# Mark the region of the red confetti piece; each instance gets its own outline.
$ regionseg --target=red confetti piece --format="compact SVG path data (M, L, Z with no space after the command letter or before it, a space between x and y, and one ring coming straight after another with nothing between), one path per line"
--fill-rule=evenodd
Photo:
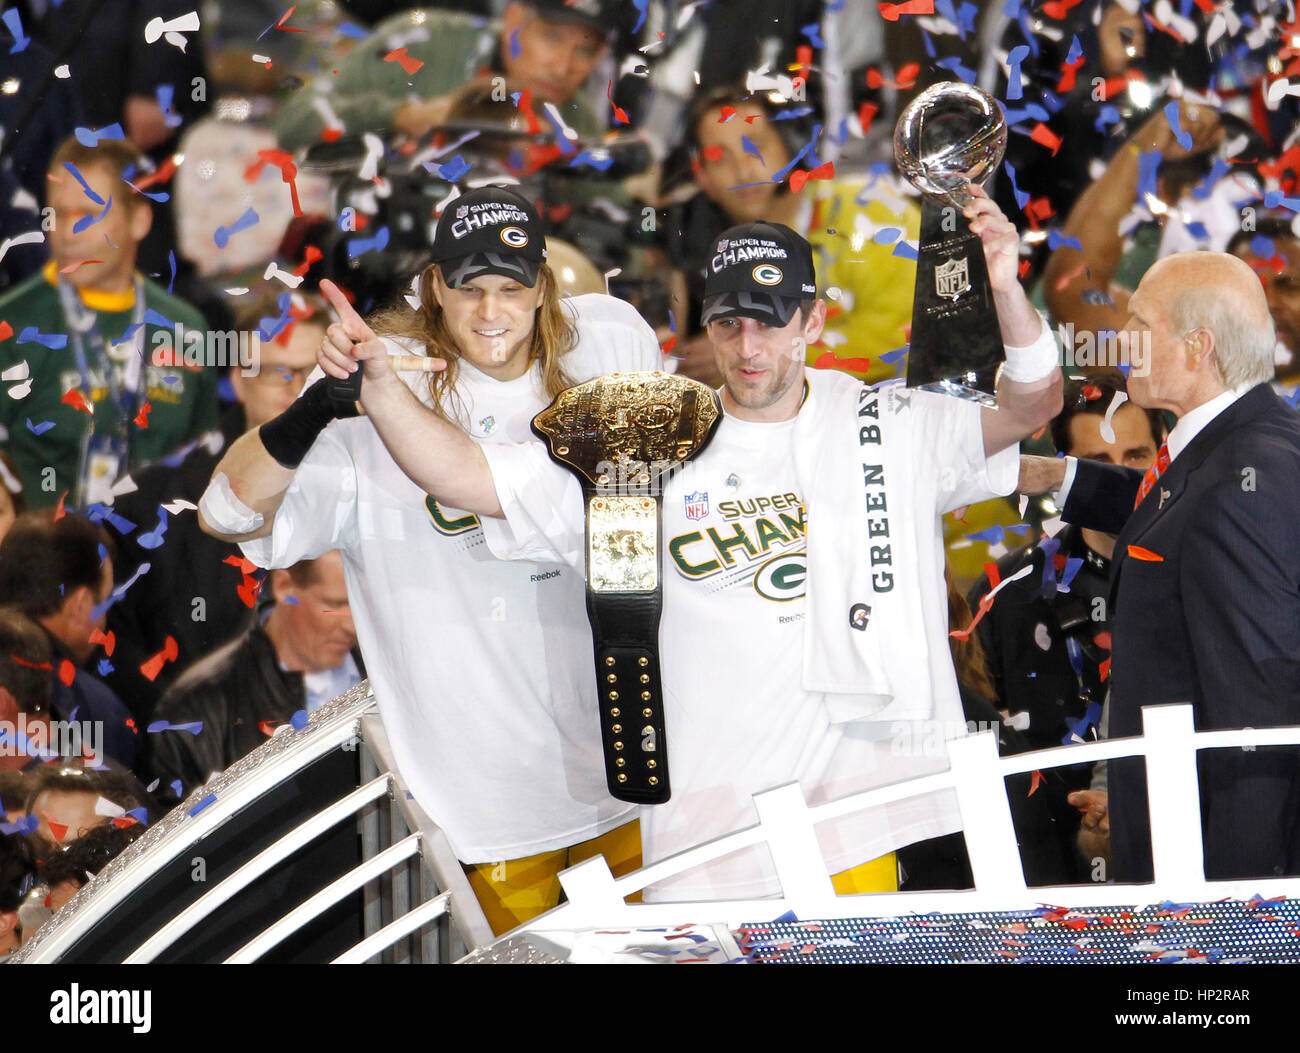
M49 662L41 663L31 663L15 655L11 655L10 660L18 664L28 668L47 670L52 670L53 666Z
M1044 124L1040 122L1033 129L1030 136L1032 140L1049 149L1054 156L1058 152L1062 139L1054 133Z
M819 180L827 180L834 177L834 162L827 162L809 171L798 169L792 171L789 177L789 183L792 191L798 193L808 181Z
M93 410L79 389L72 388L62 396L60 401L64 404L70 405L75 409L80 410L93 416Z
M1063 63L1061 67L1062 74L1055 88L1057 93L1068 93L1074 89L1078 72L1087 61L1087 57L1082 55L1072 63Z
M1110 632L1100 632L1094 635L1094 643L1102 649L1109 651L1112 645L1112 638Z
M139 821L134 816L124 815L111 819L112 825L120 829L124 829L133 825L137 825Z
M274 149L258 150L258 161L248 167L244 175L246 181L255 182L260 176L263 169L269 164L280 169L283 181L290 187L292 205L295 217L303 217L296 184L297 168L290 153Z
M1078 276L1088 271L1088 267L1085 263L1081 263L1057 280L1055 287L1057 291L1060 291Z
M526 88L521 91L518 103L518 111L525 116L527 124L527 132L531 135L538 134L541 130L541 124L532 107L532 94L531 89Z
M722 147L714 145L706 148L703 152L703 156L706 161L712 162L716 162L722 159L723 155L723 151Z
M267 737L271 737L278 726L282 725L285 722L281 721L264 720L259 722L258 727Z
M406 47L393 50L383 57L384 62L397 62L408 76L413 74L423 66L424 62L409 56Z
M53 518L56 522L62 518L66 514L65 505L65 501L69 491L65 491L59 498Z
M825 351L814 361L814 368L821 369L839 369L851 372L865 372L869 369L871 360L867 358L837 358L832 351Z
M1143 547L1130 544L1127 548L1127 554L1131 557L1142 561L1153 562L1163 562L1164 557Z
M244 574L248 574L256 569L256 565L242 556L232 556L225 557L222 564L231 565L237 568Z
M91 260L83 260L75 262L59 269L59 274L70 274L82 266L94 263L102 263L102 260L95 259Z
M169 635L166 639L163 649L140 665L141 674L148 680L152 682L158 676L166 662L175 660L178 655L178 647L174 637Z
M983 569L988 580L991 588L995 588L1000 583L1001 579L1000 573L996 563L990 562L984 564Z
M148 429L148 415L152 409L151 403L146 401L141 407L134 419L134 424L142 429Z
M661 350L663 354L668 354L676 345L678 338L676 334L671 334L661 345Z
M897 22L902 15L932 15L935 11L934 0L906 0L906 2L894 4L880 2L876 5L882 17L888 21Z
M1081 2L1081 0L1050 0L1041 7L1044 14L1055 20L1060 20L1064 18L1067 12Z
M1099 676L1101 681L1104 682L1108 679L1109 671L1111 663L1111 658L1107 658L1099 664Z
M9 339L13 334L13 330L10 324L6 321L0 321L0 342Z
M612 109L615 122L622 124L629 124L630 122L627 113L612 100L612 79L607 86L607 98L610 102Z
M97 628L92 631L89 641L92 645L101 644L104 646L105 654L111 657L115 648L116 639L114 631L103 632Z
M325 127L321 133L321 139L329 144L337 141L342 137L342 129L333 127Z
M1031 772L1031 778L1030 787L1027 796L1032 796L1044 782L1044 777L1041 771L1035 770Z
M1022 260L1018 266L1018 276L1023 279L1028 274L1030 267L1030 260Z
M244 581L237 588L237 594L246 607L252 609L255 605L256 599L262 583L251 577L245 577Z
M45 812L41 812L42 815L46 821L57 843L62 843L70 827L69 825L56 822Z
M76 667L70 660L64 659L60 664L58 672L58 679L66 686L71 686L76 676Z
M1083 389L1082 394L1087 401L1094 401L1102 397L1102 391L1097 385L1086 385Z
M858 113L859 120L863 134L869 130L874 119L879 112L879 106L865 101L860 107Z
M716 123L726 123L737 113L737 109L731 105L722 105L720 112L720 116Z
M309 245L306 248L303 261L294 271L295 276L302 276L306 274L312 264L323 257L322 251L315 246Z
M177 170L176 160L169 156L159 166L156 171L150 173L135 181L135 188L142 191L154 185L164 183L170 180Z

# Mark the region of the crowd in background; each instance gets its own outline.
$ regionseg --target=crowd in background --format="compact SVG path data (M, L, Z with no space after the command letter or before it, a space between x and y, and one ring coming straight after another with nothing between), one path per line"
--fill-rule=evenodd
M6 1L0 44L0 600L0 960L170 805L365 676L337 553L268 574L198 528L195 507L226 447L281 412L301 390L331 317L315 286L333 278L365 314L400 301L428 257L433 220L459 186L518 181L543 210L552 264L569 294L606 290L633 303L659 334L666 368L719 383L699 318L706 255L721 230L758 219L786 223L811 241L829 321L807 363L881 382L904 372L921 201L893 167L892 128L902 106L924 87L950 79L979 84L1001 101L1009 129L1006 157L988 188L1022 233L1021 279L1061 332L1067 403L1051 431L1026 446L1147 469L1170 422L1124 402L1124 377L1085 336L1121 329L1136 282L1161 255L1200 247L1234 253L1260 275L1277 331L1277 382L1289 393L1300 372L1300 86L1300 20L1292 2L1106 0L938 0L879 4L858 0L466 0L434 6L338 0L190 4L184 0ZM1109 662L1110 625L1097 615L1114 538L1060 525L1050 500L989 502L947 522L953 628L964 629L990 587L1030 563L1038 570L1005 591L954 655L969 720L996 723L1006 753L1096 737ZM1013 779L1007 785L1031 883L1090 881L1107 848L1095 772L1062 768L1039 796ZM959 887L968 880L959 835L901 855L914 887ZM85 726L70 748L52 729Z

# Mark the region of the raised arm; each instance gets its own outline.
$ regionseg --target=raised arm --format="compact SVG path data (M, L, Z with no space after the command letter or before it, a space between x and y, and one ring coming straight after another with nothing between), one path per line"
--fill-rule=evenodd
M502 513L488 463L479 445L455 425L424 406L391 367L386 348L331 282L321 283L321 290L342 320L329 328L318 361L325 373L344 380L359 368L364 370L360 403L392 457L412 481L445 505L481 515L499 517Z
M970 184L972 200L964 211L972 232L981 237L1007 361L997 388L998 408L982 412L982 427L985 455L989 457L1044 427L1061 409L1063 388L1056 341L1039 313L1029 301L1018 279L1019 236L1015 227L981 187Z

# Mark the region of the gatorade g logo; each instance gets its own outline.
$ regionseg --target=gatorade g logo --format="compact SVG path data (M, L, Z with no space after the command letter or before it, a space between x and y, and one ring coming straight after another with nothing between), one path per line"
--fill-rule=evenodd
M867 627L872 609L867 605L860 603L856 603L850 608L849 615L849 623L852 628L859 631L865 631Z
M510 226L502 229L500 233L501 240L507 245L514 248L521 248L526 246L529 242L529 238L525 231L518 227Z
M758 283L765 286L776 286L782 281L783 273L779 268L771 264L760 264L753 269L752 274L753 279Z
M804 597L805 591L806 565L805 552L782 554L766 562L754 574L754 589L766 599L782 602Z

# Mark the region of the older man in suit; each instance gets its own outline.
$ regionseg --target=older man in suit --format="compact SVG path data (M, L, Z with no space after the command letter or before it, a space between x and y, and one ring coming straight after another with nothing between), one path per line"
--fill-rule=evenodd
M1243 262L1224 254L1200 252L1169 256L1149 270L1130 301L1128 331L1134 364L1128 391L1137 405L1171 411L1179 420L1147 474L1085 463L1027 463L1021 480L1027 490L1065 485L1064 517L1091 528L1118 532L1110 594L1114 644L1109 734L1114 738L1141 734L1143 705L1191 701L1199 730L1300 724L1300 547L1292 543L1300 509L1300 418L1272 391L1274 328L1259 280ZM1300 751L1282 748L1204 751L1198 758L1207 878L1226 879L1300 873ZM1110 778L1111 834L1115 876L1121 880L1151 880L1150 835L1142 762L1134 759L1112 763Z

